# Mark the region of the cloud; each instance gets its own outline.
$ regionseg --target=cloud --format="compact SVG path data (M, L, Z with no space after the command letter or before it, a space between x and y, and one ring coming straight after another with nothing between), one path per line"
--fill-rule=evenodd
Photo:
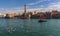
M60 11L60 2L55 2L57 3L51 3L44 9L48 11L56 10Z
M35 11L40 12L41 11L46 12L44 11L56 10L60 10L60 2L55 2L57 3L52 2L54 3L50 3L47 7L43 8L41 8L45 6L41 5L38 5L41 7L33 8L29 8L29 5L27 8L27 12L30 11L34 12ZM24 11L24 7L17 7L13 8L0 8L0 13L23 13Z
M10 13L23 13L23 8L22 10L19 6L18 8L0 8L0 13L5 13L3 14Z
M49 0L38 0L38 1L31 3L27 4L30 5L35 5L45 1L51 1Z
M50 11L46 8L30 8L32 9L28 9L28 11L35 12L33 11L40 12Z
M60 10L60 2L56 2L58 3L51 3L47 8L51 9L54 10L52 9L56 10Z
M57 10L59 11L60 9L60 2L54 2L56 3L53 2L51 3L47 6L48 7L42 8L43 7L45 6L41 5L42 7L38 8L40 7L28 9L30 11L46 11Z

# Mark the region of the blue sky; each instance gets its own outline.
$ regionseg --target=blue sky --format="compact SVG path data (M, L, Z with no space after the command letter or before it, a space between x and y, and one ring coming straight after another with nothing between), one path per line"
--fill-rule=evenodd
M23 11L23 8L25 7L23 7L26 2L27 8L27 10L30 11L36 11L34 10L42 11L40 10L44 11L50 9L48 10L54 9L59 10L60 8L60 0L0 0L0 12L3 13L7 13L14 12L14 13L18 12L18 13Z
M58 2L60 1L60 0L0 0L0 8L7 8L18 7L22 7L26 2L27 5L32 7L33 8L34 6L34 9L36 5L37 6L44 5L45 7L49 4L55 2L53 3Z

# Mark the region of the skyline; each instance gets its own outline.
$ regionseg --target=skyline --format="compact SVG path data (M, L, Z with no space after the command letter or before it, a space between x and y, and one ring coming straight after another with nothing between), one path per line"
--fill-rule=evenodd
M32 0L34 1L30 0L0 0L0 13L22 13L24 9L24 5L26 2L27 7L27 11L43 11L54 10L52 9L56 10L60 10L60 0Z

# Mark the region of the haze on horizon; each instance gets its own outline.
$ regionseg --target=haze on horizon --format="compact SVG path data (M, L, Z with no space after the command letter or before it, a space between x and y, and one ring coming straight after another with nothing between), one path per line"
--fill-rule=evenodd
M60 0L0 0L0 13L22 13L24 9L24 5L26 2L27 7L27 11L43 11L54 10L52 9L56 10L60 10Z

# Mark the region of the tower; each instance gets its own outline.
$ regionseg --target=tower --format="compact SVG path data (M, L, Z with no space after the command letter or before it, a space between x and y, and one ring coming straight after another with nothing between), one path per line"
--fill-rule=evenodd
M26 3L24 6L24 14L26 14Z

